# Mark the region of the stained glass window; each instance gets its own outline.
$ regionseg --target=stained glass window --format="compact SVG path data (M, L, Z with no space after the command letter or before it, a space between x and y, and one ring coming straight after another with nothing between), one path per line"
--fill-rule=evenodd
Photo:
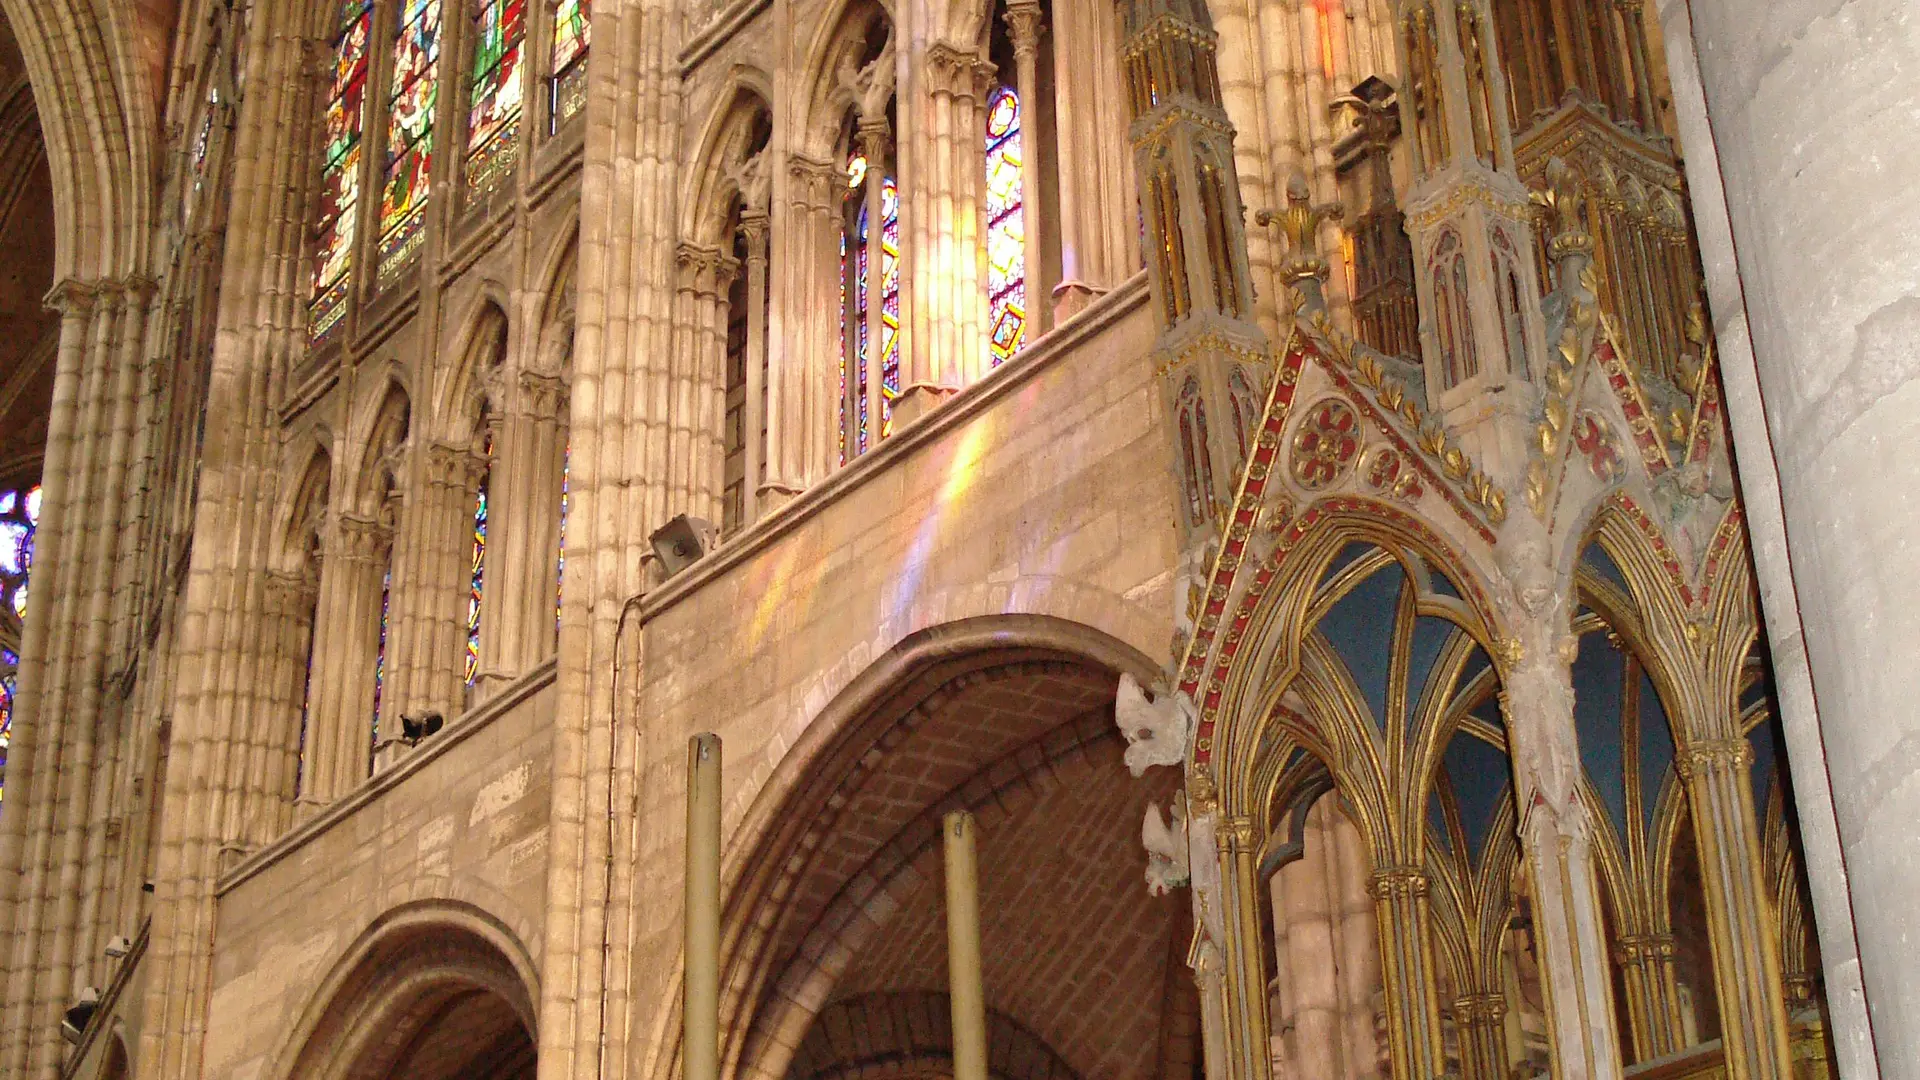
M334 67L325 120L325 135L321 193L308 325L310 336L316 341L337 325L346 308L348 277L354 255L361 176L362 138L372 0L343 0L333 42Z
M465 684L471 688L477 678L479 662L484 561L487 547L488 528L490 467L482 476L476 499L473 521L473 539L470 563L468 606L466 621ZM485 452L490 462L493 442L488 434Z
M569 440L563 450L563 465L558 527L558 549L555 604L556 618L556 636L560 628L565 569L565 544L570 505L570 460L571 448Z
M552 130L578 113L585 103L585 58L590 42L590 0L559 0L554 14L554 31L550 61L550 114Z
M10 745L11 725L19 656L13 650L0 647L0 796L4 796L4 776Z
M390 566L384 575L381 588L380 613L377 650L375 659L373 704L371 723L371 739L369 749L369 766L371 771L374 751L379 741L379 720L384 689L385 666L389 639L391 586L392 573Z
M42 505L41 487L36 485L29 488L0 490L0 603L18 619L24 620L28 601L28 579L33 557L34 541Z
M424 212L428 199L433 146L433 117L437 95L437 67L441 29L441 0L402 0L389 95L389 111L380 223L379 274L382 281L390 280L418 249L424 234Z
M1025 274L1025 236L1022 197L1023 164L1020 103L1015 89L1001 84L989 96L987 119L986 165L987 269L990 363L996 366L1017 351L1023 340L1026 317Z
M869 337L871 246L865 186L872 178L865 156L855 153L848 162L849 200L855 203L852 238L842 236L842 325L843 361L841 376L841 460L865 452L872 444L869 393L873 366ZM899 198L896 182L892 176L880 177L880 321L879 376L881 380L881 415L878 419L880 437L890 434L891 403L899 394L898 336L900 295L899 238ZM856 410L852 423L848 423L847 408ZM852 288L852 305L846 304L847 289Z
M518 134L523 100L522 61L526 0L477 0L468 120L466 182L471 191L484 191L509 172L517 159Z

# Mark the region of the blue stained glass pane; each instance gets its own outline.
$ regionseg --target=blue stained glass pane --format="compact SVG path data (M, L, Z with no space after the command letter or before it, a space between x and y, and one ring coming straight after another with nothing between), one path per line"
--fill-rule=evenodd
M0 521L0 574L19 575L25 571L26 546L29 529L25 524L12 521Z
M467 633L464 678L468 686L474 685L478 672L484 563L488 536L488 476L483 478L477 495L474 515L473 538L470 567L468 607L466 626ZM489 436L487 450L490 458L491 440Z
M0 514L7 514L12 512L19 497L18 492L14 490L0 491Z

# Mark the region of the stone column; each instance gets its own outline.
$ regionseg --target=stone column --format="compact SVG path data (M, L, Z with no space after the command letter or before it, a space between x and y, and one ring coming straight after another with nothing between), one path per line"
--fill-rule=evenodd
M771 322L781 329L768 336L766 474L758 492L765 508L772 509L823 477L837 464L838 371L841 353L839 334L839 209L846 190L846 175L839 164L789 157L785 219L772 233L782 286L772 294Z
M302 729L318 580L305 569L293 572L275 572L267 575L262 623L263 665L263 722L250 734L239 816L241 842L253 848L268 843L290 827L304 733Z
M1052 288L1052 321L1059 322L1084 309L1093 298L1120 284L1140 267L1139 218L1129 211L1137 205L1133 160L1127 141L1129 117L1121 76L1119 11L1110 3L1063 3L1053 8L1054 105L1059 204L1054 223L1059 240L1060 278ZM1049 297L1028 288L1030 310L1043 309ZM1029 236L1038 235L1030 223Z
M567 395L559 377L529 371L521 374L494 441L493 464L489 472L489 533L483 584L481 623L483 628L476 694L476 704L553 653L560 503L565 453L559 414Z
M478 448L433 442L422 450L415 497L408 499L408 514L395 560L387 658L392 695L381 702L375 770L386 768L399 759L402 716L437 712L450 721L465 711L464 662L476 498L491 461Z
M923 164L921 175L907 178L917 203L912 210L918 227L903 267L903 304L910 313L909 348L902 354L901 393L895 409L898 424L908 424L986 370L985 295L978 254L981 241L979 193L984 182L984 134L978 111L983 62L974 51L935 41L918 59L929 94L922 103L924 120L914 160Z
M1368 1080L1379 1075L1381 1051L1374 1020L1374 1000L1381 988L1381 955L1375 908L1370 888L1371 866L1365 841L1354 824L1329 797L1316 812L1322 814L1321 828L1329 855L1329 886L1330 913L1335 923L1339 970L1339 1008L1347 1067L1344 1075L1350 1080Z
M1646 1061L1672 1053L1683 1048L1674 964L1676 939L1669 932L1618 936L1616 958L1622 970L1627 1008L1631 1015L1624 1019L1630 1029L1635 1060Z
M1300 858L1277 871L1269 883L1276 919L1276 959L1286 991L1287 1016L1292 1028L1288 1049L1289 1076L1304 1079L1334 1080L1347 1075L1341 1067L1345 1039L1340 1025L1340 979L1333 918L1329 903L1329 862L1335 854L1327 849L1320 831L1310 824ZM1277 1034L1285 1028L1280 1016L1272 1021Z
M1038 72L1039 45L1046 29L1040 0L1014 0L1006 9L1005 20L1016 63L1014 87L1020 104L1023 164L1021 191L1027 325L1022 340L1029 340L1051 328L1054 318L1052 302L1056 276L1051 260L1047 257L1048 241L1057 231L1046 202L1043 172L1046 147L1039 121L1043 113Z
M1904 959L1920 931L1920 866L1911 857L1920 802L1902 755L1920 729L1920 667L1889 661L1920 632L1920 577L1906 571L1920 519L1901 461L1920 435L1912 354L1914 297L1920 293L1920 255L1907 240L1914 215L1895 178L1920 170L1920 131L1879 120L1920 106L1920 86L1890 73L1911 71L1915 29L1901 0L1860 0L1831 11L1737 0L1662 1L1659 10L1735 448L1746 503L1821 948L1836 1058L1848 1077L1920 1075L1920 970ZM1872 110L1836 113L1824 103L1874 101ZM1816 77L1824 91L1809 98L1804 89Z
M383 582L391 563L392 527L376 520L334 515L324 546L315 619L312 680L308 702L308 740L300 801L310 811L345 795L367 777L374 732L374 672L378 655Z
M1732 1080L1787 1080L1791 1071L1778 951L1778 927L1763 874L1760 838L1752 801L1751 746L1744 738L1726 738L1682 747L1676 762L1686 787L1706 902L1726 1061Z
M1507 671L1502 705L1511 742L1522 848L1532 888L1532 914L1552 1038L1555 1076L1567 1080L1612 1080L1622 1073L1597 879L1590 839L1593 826L1578 795L1579 756L1574 733L1571 653L1562 651L1563 636L1554 633L1552 616L1533 616L1507 644L1514 666Z
M716 524L720 521L725 451L724 425L726 296L738 267L736 259L718 249L682 243L677 250L678 272L673 356L669 368L671 381L667 460L670 472L669 514L684 512Z
M1436 991L1436 973L1430 951L1429 880L1423 868L1403 865L1377 867L1372 879L1372 892L1376 903L1393 1075L1401 1080L1438 1077L1446 1070Z
M768 426L768 316L769 214L765 207L748 207L741 215L740 228L745 247L747 322L745 405L743 410L742 433L745 467L742 499L741 526L749 524L759 517L759 489L767 478L765 434Z

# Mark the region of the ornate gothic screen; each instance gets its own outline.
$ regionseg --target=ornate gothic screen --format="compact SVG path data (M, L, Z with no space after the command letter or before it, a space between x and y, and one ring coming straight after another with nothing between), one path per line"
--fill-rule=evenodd
M379 254L379 278L389 282L417 250L424 236L424 213L428 198L433 145L433 115L437 94L437 67L441 29L441 0L402 0L390 88Z
M550 61L550 132L579 112L585 101L585 58L590 42L590 0L559 0L555 10L554 31Z
M842 462L863 452L890 432L891 401L899 394L898 343L900 300L899 236L899 197L895 178L881 175L879 194L880 223L876 282L869 225L870 205L867 185L876 179L865 156L857 152L850 157L848 166L850 222L841 239L842 341L840 456ZM870 326L874 292L879 292L879 333L878 364L880 416L871 417L874 386L869 382L875 368Z
M480 191L491 187L514 166L523 99L522 58L527 0L476 0L468 119L466 181L469 190Z
M1023 187L1022 112L1017 91L1001 84L989 95L986 128L986 237L990 364L996 366L1012 355L1022 345L1026 320L1025 231L1022 198Z
M334 66L326 113L320 202L309 315L309 336L317 341L332 329L344 314L356 237L368 44L371 26L372 0L344 0L333 43Z

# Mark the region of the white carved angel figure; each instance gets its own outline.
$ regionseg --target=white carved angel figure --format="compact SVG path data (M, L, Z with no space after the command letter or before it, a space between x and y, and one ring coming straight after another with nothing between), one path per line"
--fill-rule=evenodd
M1124 761L1133 777L1142 777L1147 769L1159 765L1179 765L1184 759L1193 722L1193 707L1185 695L1177 692L1163 692L1150 700L1131 674L1123 673L1120 678L1115 705L1116 722L1128 743Z
M1158 807L1152 804L1147 806L1142 828L1142 841L1149 857L1145 873L1150 895L1164 895L1172 889L1184 887L1190 882L1189 842L1186 829L1186 810L1182 800L1176 798L1171 807L1171 824Z

